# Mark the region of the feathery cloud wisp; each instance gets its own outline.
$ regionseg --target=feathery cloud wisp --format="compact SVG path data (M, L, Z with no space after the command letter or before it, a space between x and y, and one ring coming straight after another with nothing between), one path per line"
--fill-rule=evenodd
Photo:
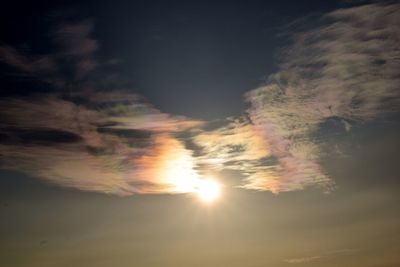
M351 129L351 124L358 121L366 121L391 112L398 112L400 105L400 53L398 46L400 39L400 4L373 4L330 12L321 18L319 27L297 34L294 39L294 44L284 51L280 70L270 76L266 84L247 93L245 97L250 106L247 111L248 123L240 128L246 132L239 138L247 138L239 141L242 151L225 149L238 144L238 142L229 125L211 133L202 134L194 139L204 148L206 158L220 158L225 163L235 159L240 159L235 167L241 169L246 176L244 188L277 192L299 190L316 184L329 190L333 183L319 164L321 149L315 134L321 124L330 118L336 118L343 122L343 126L347 131ZM251 144L256 144L259 149L268 147L268 153L256 156L251 162L248 157ZM261 164L261 158L268 155L276 160ZM264 140L265 145L259 145L259 139ZM256 131L257 139L252 137Z

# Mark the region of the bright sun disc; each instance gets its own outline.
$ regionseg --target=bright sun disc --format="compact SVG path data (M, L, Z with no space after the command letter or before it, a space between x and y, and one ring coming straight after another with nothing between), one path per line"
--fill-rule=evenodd
M207 203L211 203L215 201L220 195L221 191L221 185L215 181L210 179L206 179L208 180L202 180L199 184L196 190L196 192L198 196L203 202Z

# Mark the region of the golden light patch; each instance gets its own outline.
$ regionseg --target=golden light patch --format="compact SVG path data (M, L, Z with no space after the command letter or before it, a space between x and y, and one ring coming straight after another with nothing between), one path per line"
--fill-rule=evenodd
M197 184L195 193L196 192L200 200L205 203L212 203L214 202L220 197L221 193L221 185L217 182L214 180L210 179L206 179L204 180L199 180L198 182L198 186Z

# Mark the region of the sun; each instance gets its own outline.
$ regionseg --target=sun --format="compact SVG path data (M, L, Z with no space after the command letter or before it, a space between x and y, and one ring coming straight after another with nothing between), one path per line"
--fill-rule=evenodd
M220 196L221 192L221 186L219 183L212 179L205 179L200 181L199 180L198 186L197 184L196 191L197 195L202 202L207 203L212 203L216 201Z

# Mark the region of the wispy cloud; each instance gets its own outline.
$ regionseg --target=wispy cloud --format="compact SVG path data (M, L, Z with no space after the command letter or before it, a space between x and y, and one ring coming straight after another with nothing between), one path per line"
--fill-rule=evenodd
M73 24L63 24L58 26L53 30L52 35L53 41L57 44L59 51L59 59L67 59L73 61L74 69L74 74L76 78L81 79L83 78L96 68L98 63L93 57L99 46L97 40L93 39L91 36L94 24L90 19L85 21L80 21Z
M246 94L246 99L250 104L248 111L251 122L262 132L270 147L271 154L278 158L280 169L277 175L278 191L301 189L309 185L330 186L331 182L319 165L319 146L315 139L314 135L320 124L329 118L336 118L342 120L345 128L349 130L352 122L369 120L386 113L399 110L400 90L400 56L398 48L400 32L400 21L398 16L400 4L388 5L373 4L359 7L339 10L325 15L320 22L324 25L297 35L292 46L285 51L280 71L270 76L267 84ZM249 179L248 188L269 190L267 176L260 175Z
M0 158L1 168L21 171L47 180L58 185L90 191L110 193L121 195L136 193L169 193L184 192L177 177L186 178L198 176L195 170L195 164L191 153L172 133L179 131L184 131L200 124L200 122L165 114L142 102L138 102L138 96L127 94L122 98L122 93L116 94L115 92L107 95L93 96L94 102L87 98L85 103L77 104L72 100L53 95L44 95L22 99L8 98L0 101ZM99 99L104 99L100 104Z
M245 117L228 122L225 126L212 131L204 131L198 134L194 138L194 142L203 148L204 156L198 158L205 164L209 164L219 168L229 167L229 163L236 163L240 164L246 161L257 160L270 155L268 144L262 136L260 131L251 124L249 122ZM232 168L238 168L240 165L233 165Z
M192 190L180 179L200 179L192 153L175 135L201 125L202 121L189 119L183 116L177 116L164 113L155 108L138 95L117 89L119 84L114 73L99 73L100 64L96 59L96 53L99 47L98 41L92 38L93 22L89 20L76 22L56 25L50 32L51 41L55 44L55 50L43 55L25 53L9 46L0 46L0 61L13 68L18 74L31 76L56 88L53 93L39 94L30 94L24 97L12 96L0 99L0 168L20 171L41 178L58 185L83 190L122 195L137 193L182 193ZM104 84L112 86L104 90Z
M288 259L284 260L284 262L291 264L301 264L314 262L323 260L327 260L331 258L333 258L342 257L347 255L351 255L359 251L360 250L354 249L339 249L341 250L329 251L320 255L311 256Z
M54 45L54 50L43 54L33 54L23 50L18 50L11 46L5 45L0 45L0 62L4 63L14 68L18 74L32 77L47 83L59 89L78 90L87 85L89 76L101 65L96 59L96 53L99 46L97 41L91 37L94 24L92 20L85 20L72 23L63 23L59 24L52 29L49 34L51 41Z
M243 188L279 192L300 190L310 186L320 186L329 192L334 184L320 165L321 147L319 143L321 138L316 136L317 131L323 122L331 118L341 121L344 129L349 132L353 123L372 119L390 112L399 111L400 103L400 56L398 48L400 32L400 21L398 17L400 5L396 4L388 5L374 4L338 10L325 15L319 21L319 27L294 35L294 44L283 51L283 56L279 71L271 75L265 85L246 93L245 98L249 105L246 116L211 132L203 132L193 139L202 149L201 161L217 167L240 170L245 177Z
M227 125L213 131L203 132L193 138L195 143L200 147L201 155L196 158L198 162L207 168L239 170L244 176L244 180L240 187L247 189L260 190L267 190L276 193L303 189L305 186L319 184L327 186L330 182L328 178L323 174L318 164L312 160L316 158L317 148L311 144L302 142L304 143L293 144L293 141L282 138L279 134L266 136L264 132L266 125L260 125L245 118L242 118L228 123ZM294 145L290 153L285 150L288 145Z
M297 258L285 260L285 262L292 264L298 264L314 262L315 261L321 259L321 257L319 256L313 256L309 257Z

